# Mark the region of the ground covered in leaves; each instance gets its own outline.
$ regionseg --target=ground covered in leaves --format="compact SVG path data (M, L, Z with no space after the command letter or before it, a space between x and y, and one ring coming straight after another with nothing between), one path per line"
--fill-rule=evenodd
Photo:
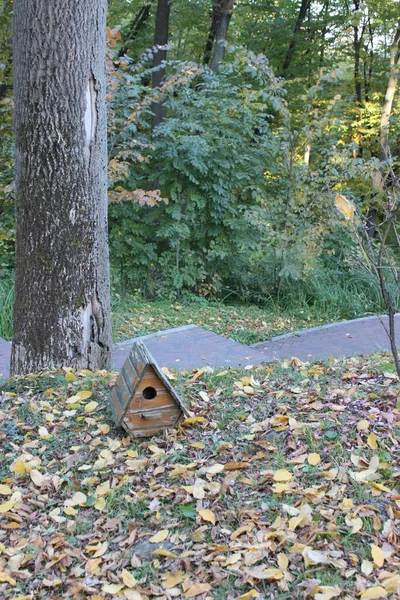
M113 308L113 341L119 341L168 329L191 324L203 327L216 333L231 338L240 343L251 344L267 340L274 336L327 323L333 321L338 320L339 316L330 314L321 317L321 313L314 312L310 309L300 309L296 312L292 307L289 314L278 310L265 309L252 305L226 305L220 302L213 302L198 298L196 302L185 303L151 302L146 302L141 298L133 296L127 296L123 299L118 295L114 295Z
M370 359L314 364L293 361L239 371L201 371L177 375L173 382L182 395L191 415L176 432L171 430L156 438L132 441L112 425L107 397L114 378L107 372L57 372L11 381L0 393L0 597L5 600L52 599L101 599L162 600L195 598L199 600L296 599L362 599L400 598L399 383L388 357L377 356Z

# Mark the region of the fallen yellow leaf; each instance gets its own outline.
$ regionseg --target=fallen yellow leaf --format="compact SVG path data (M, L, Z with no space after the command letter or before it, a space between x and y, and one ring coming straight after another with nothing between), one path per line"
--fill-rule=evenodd
M339 587L335 586L318 586L318 593L314 596L314 600L330 600L335 597L339 596L341 594L341 590Z
M152 543L157 543L162 542L167 538L169 534L169 530L160 530L160 531L149 539L149 542Z
M318 465L321 461L321 458L319 454L317 453L310 453L307 458L309 464L313 466L314 466Z
M85 406L84 411L85 413L89 413L94 411L97 407L98 406L98 402L94 401L91 401Z
M370 544L371 548L371 553L374 563L380 568L383 566L385 558L383 551L379 547L374 544Z
M0 484L0 495L12 495L13 492L9 486L4 484Z
M192 598L200 595L210 591L211 587L211 585L207 583L197 583L199 584L194 584L189 587L184 594L185 598Z
M115 584L107 584L103 585L102 590L105 593L107 593L111 595L115 595L117 594L125 587L124 584L117 584L113 583Z
M81 400L85 400L91 397L93 393L92 391L88 390L81 390L75 395Z
M217 474L223 471L224 469L224 465L217 463L216 463L207 468L207 473L212 475Z
M96 488L96 495L98 496L102 496L107 495L110 491L110 485L109 481L105 481Z
M104 497L99 497L96 501L95 506L94 504L95 509L100 511L104 510L105 506L106 506L106 502Z
M364 419L365 420L360 421L357 425L357 430L360 431L364 431L368 429L370 424L369 421Z
M11 500L13 499L9 500L4 503L0 504L0 514L3 514L11 510L15 504L15 500Z
M4 572L0 572L0 582L3 583L8 583L12 586L16 586L16 582L11 576Z
M279 470L275 472L273 477L274 481L279 482L285 482L290 481L293 479L293 475L288 470L284 469L279 469Z
M371 449L375 450L378 448L377 439L375 433L371 432L368 437L367 439L367 443Z
M205 417L201 417L199 416L197 417L189 417L183 420L182 423L183 426L190 426L197 423L202 423L205 421Z
M201 510L198 510L197 512L204 521L211 522L214 526L216 522L216 517L214 513L211 510L205 509Z
M188 445L192 446L191 447L199 449L203 449L205 448L205 444L201 442L194 442Z
M370 600L378 599L387 597L387 592L383 587L379 586L375 586L364 590L361 594L360 599L363 600L369 599Z
M175 587L182 582L185 576L185 575L180 569L177 573L173 574L169 574L162 585L163 589L170 589Z
M83 506L86 504L87 498L86 494L85 494L82 492L76 492L71 499L71 502L72 506L78 505L79 506Z
M254 589L252 589L247 592L248 593L243 594L236 599L239 600L249 600L252 598L254 598L260 596L259 592L258 592Z
M33 482L37 487L41 487L43 484L45 480L45 478L38 470L34 469L30 471L30 476Z
M25 463L21 458L18 458L14 463L13 467L12 468L13 472L18 475L22 475L25 474L26 470Z
M123 569L121 573L121 577L125 585L129 588L133 588L137 585L137 581L135 578L130 572L125 569Z

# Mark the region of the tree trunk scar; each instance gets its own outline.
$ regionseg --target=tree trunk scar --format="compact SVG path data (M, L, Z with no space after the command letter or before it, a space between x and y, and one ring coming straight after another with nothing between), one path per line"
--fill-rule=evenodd
M96 106L97 92L95 88L95 78L91 72L86 89L86 108L84 117L85 131L85 145L87 166L89 165L91 150L94 141L97 118Z

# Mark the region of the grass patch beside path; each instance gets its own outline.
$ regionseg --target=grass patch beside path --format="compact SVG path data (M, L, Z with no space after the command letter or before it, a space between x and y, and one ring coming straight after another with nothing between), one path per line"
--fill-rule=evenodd
M400 596L399 530L400 526L400 437L399 382L387 355L311 364L295 360L244 370L210 370L193 381L193 373L179 373L173 381L194 418L154 438L132 441L112 425L108 396L114 377L108 372L55 372L11 380L0 394L0 592L1 600L62 598L68 600L128 598L143 600L196 598L200 600L229 600L309 598L314 600L381 598L394 600Z
M188 304L183 304L160 302L147 302L132 296L123 300L117 296L113 297L113 324L114 340L119 341L163 330L190 324L194 324L205 328L223 336L230 337L239 343L248 344L260 342L280 334L324 324L332 320L333 315L319 315L308 309L295 309L285 312L261 308L253 305L248 306L238 305L229 306L221 303L202 300Z

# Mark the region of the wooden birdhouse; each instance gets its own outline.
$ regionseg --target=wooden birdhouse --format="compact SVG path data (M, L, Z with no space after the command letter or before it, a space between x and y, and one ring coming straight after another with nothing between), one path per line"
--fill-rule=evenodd
M111 394L111 404L116 424L121 426L133 437L151 436L167 428L176 426L183 416L188 414L176 392L149 351L142 342L135 342L121 371Z

